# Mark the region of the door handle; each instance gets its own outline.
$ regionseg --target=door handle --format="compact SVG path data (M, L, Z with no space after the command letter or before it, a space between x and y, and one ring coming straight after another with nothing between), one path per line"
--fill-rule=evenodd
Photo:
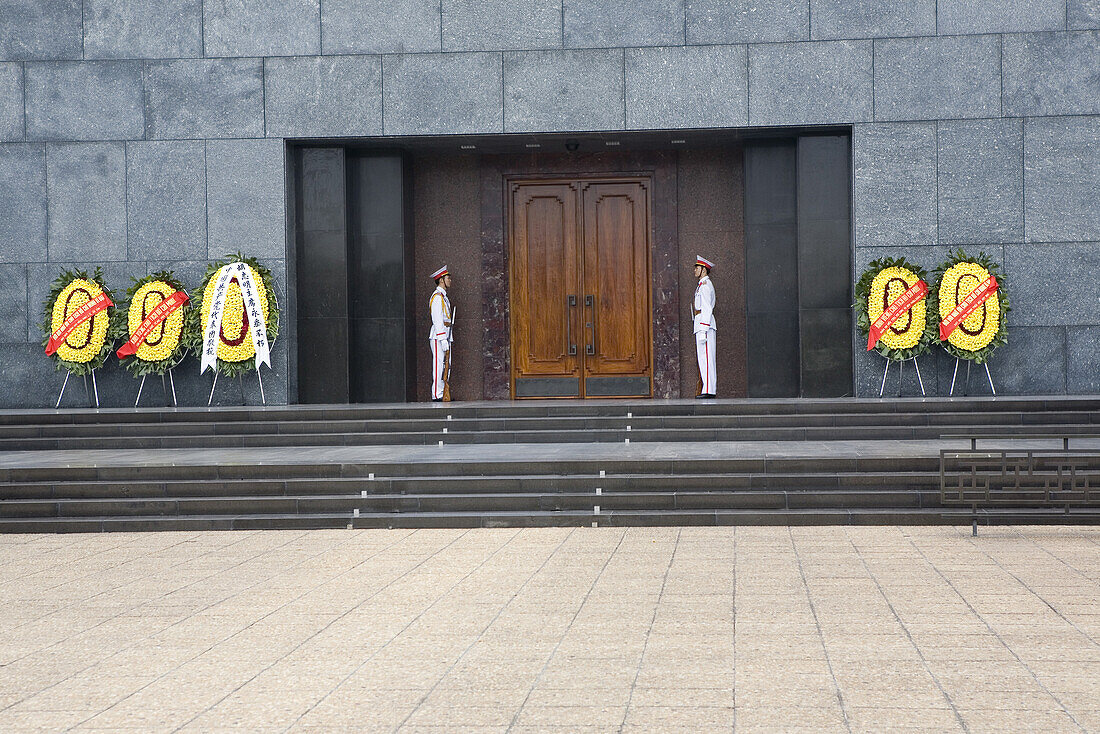
M590 315L591 320L586 322L586 329L591 329L591 340L586 342L585 351L586 355L595 355L596 327L595 299L594 295L585 295L584 306L593 308Z
M566 334L568 349L568 354L572 356L577 354L577 346L573 341L571 334L571 326L573 322L573 313L572 309L576 307L577 301L576 295L571 294L567 296L566 319Z

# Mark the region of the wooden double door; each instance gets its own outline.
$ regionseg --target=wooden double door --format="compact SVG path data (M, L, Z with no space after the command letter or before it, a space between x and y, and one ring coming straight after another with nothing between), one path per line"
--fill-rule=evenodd
M652 395L652 335L650 257L650 178L644 177L511 180L508 187L510 266L512 389L515 398L556 397L632 397Z

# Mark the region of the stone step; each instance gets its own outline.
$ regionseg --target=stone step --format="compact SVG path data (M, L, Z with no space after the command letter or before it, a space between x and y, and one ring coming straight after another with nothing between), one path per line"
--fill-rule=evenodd
M708 401L676 400L532 401L510 401L438 404L424 403L369 405L314 405L226 407L47 410L23 410L0 413L0 426L53 425L268 421L307 421L445 419L448 414L454 419L534 417L623 417L629 411L636 417L657 416L793 416L843 414L909 414L914 415L948 413L1016 413L1100 411L1100 397L1092 396L1042 397L854 399L748 399Z
M587 476L593 478L623 476L662 476L732 474L803 474L923 472L939 472L939 459L934 456L877 456L839 455L828 457L787 457L781 456L690 459L574 459L519 461L506 460L492 461L475 458L467 461L339 463L258 463L214 465L196 464L163 464L13 467L0 469L0 483L9 484L76 482L135 482L327 479L344 478L367 480L371 473L378 478L455 477Z
M355 477L338 477L318 479L291 479L190 481L186 480L140 481L21 482L3 485L5 499L93 499L102 497L141 498L212 497L223 496L272 496L330 494L416 494L459 494L480 491L500 493L529 493L575 491L593 491L597 485L604 491L682 489L810 489L828 491L844 488L887 487L894 489L919 489L938 486L939 474L932 472L838 472L834 473L692 474L658 475L645 474L611 475L602 478L590 475L545 475L377 477L373 480Z
M1008 412L982 411L931 413L851 413L843 412L795 415L701 415L651 416L637 415L548 417L460 418L451 420L429 417L413 419L291 420L276 418L224 421L163 421L95 422L71 424L33 423L0 426L0 439L11 441L19 439L114 438L123 437L146 438L177 436L245 436L275 434L295 435L330 434L403 434L440 433L444 427L451 433L532 431L624 430L630 424L634 430L667 429L869 427L928 426L962 427L973 426L1032 426L1055 425L1094 426L1100 431L1100 411L1081 410L1077 411Z
M311 514L244 514L232 516L146 516L90 518L0 518L0 532L43 533L125 531L178 531L266 529L375 528L421 528L562 527L619 526L846 525L971 524L971 515L966 512L945 512L941 508L879 509L815 509L782 510L736 510L618 511L593 515L590 511L502 512L374 513L354 517L347 513ZM1095 524L1100 518L1096 511L1030 511L1026 513L1007 511L978 513L980 524L1025 522L1031 524Z
M301 447L310 446L362 446L385 445L399 446L449 444L562 443L666 442L762 441L877 440L922 440L937 439L945 433L974 433L1010 436L1017 434L1048 433L1053 436L1100 434L1100 426L1072 424L1043 424L1040 432L1037 425L989 425L976 424L963 427L927 426L845 426L769 428L660 428L545 430L511 431L461 431L405 433L327 433L291 434L272 433L219 435L67 438L16 438L0 439L0 450L126 449Z
M0 503L0 517L10 518L220 515L228 516L249 513L280 514L320 514L358 511L368 513L399 512L405 513L491 511L592 511L595 506L603 511L630 510L866 508L891 508L929 507L938 504L938 491L838 490L827 491L735 490L680 490L670 491L582 493L570 492L541 493L391 494L367 495L242 496L187 498L117 498L42 500L11 500Z

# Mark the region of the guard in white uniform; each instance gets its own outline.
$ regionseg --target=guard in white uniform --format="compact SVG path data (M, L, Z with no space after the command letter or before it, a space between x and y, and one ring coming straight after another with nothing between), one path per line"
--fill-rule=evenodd
M445 265L431 275L437 286L430 299L429 306L432 322L429 343L432 353L432 375L431 398L433 402L450 401L449 378L450 371L453 319L453 310L446 291L451 286L451 277Z
M714 263L698 255L693 271L698 281L693 302L693 330L695 337L700 378L698 398L715 398L717 386L715 362L716 342L716 324L714 314L716 294L709 275Z

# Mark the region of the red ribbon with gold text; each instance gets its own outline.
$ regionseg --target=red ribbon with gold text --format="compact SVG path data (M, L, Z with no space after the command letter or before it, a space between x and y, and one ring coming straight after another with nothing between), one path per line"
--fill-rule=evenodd
M869 331L867 350L869 351L873 349L885 331L899 318L901 314L906 312L921 300L925 298L928 292L927 284L922 280L918 280L914 285L909 287L900 297L891 302L881 315L872 325Z
M128 341L116 352L119 359L133 355L151 332L170 315L188 301L188 295L182 291L174 291L171 295L159 303L147 316Z
M58 330L51 334L45 349L45 353L52 356L59 347L76 328L102 311L114 305L106 293L101 293L83 305L69 316Z
M995 277L991 275L989 278L972 291L960 302L956 306L945 319L940 322L940 340L947 340L950 335L961 323L967 317L993 293L999 288Z

